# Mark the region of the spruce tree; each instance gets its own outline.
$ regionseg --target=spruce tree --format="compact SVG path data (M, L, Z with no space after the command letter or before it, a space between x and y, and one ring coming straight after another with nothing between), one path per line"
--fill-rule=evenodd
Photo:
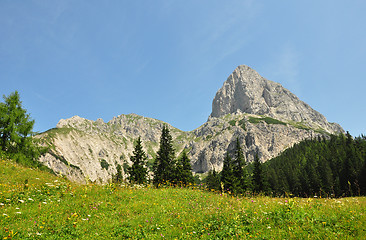
M254 166L252 180L253 190L255 193L259 193L264 191L264 177L262 165L260 161L259 160L258 153L256 153L254 161Z
M184 150L181 157L179 158L177 162L176 173L176 182L184 186L185 185L194 183L194 179L192 173L192 166L191 168L190 160L187 155L186 151Z
M136 142L134 149L133 154L129 159L133 162L132 166L128 168L129 178L130 182L133 183L142 184L147 182L147 174L146 161L147 157L145 152L143 150L142 145L141 138L139 137Z
M233 190L234 175L233 174L233 166L231 156L230 158L228 151L225 157L223 164L223 168L221 172L221 181L223 185L223 189L221 189L225 192L232 192Z
M249 186L248 175L247 171L245 167L245 160L242 148L241 149L239 138L237 138L236 141L234 156L232 163L233 163L233 175L234 179L233 184L233 193L237 194L241 194L245 192L248 188Z
M160 140L160 145L153 167L153 171L154 177L153 181L155 185L162 184L168 182L175 182L176 178L176 170L175 151L172 144L172 138L170 134L169 130L165 124L162 130L162 134Z

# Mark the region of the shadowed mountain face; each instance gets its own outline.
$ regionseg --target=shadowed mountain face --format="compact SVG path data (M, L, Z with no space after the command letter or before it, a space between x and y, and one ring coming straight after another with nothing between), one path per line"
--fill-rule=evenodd
M300 141L308 138L336 133L345 131L337 124L328 123L325 117L300 100L293 94L279 84L265 79L252 69L246 66L239 66L230 76L217 93L214 99L212 112L207 122L200 127L190 132L185 132L167 124L173 138L177 155L185 149L189 151L193 172L202 173L213 169L220 171L223 166L223 159L227 151L233 151L235 142L238 137L245 153L246 161L253 161L255 154L258 153L260 160L265 161L276 156L287 148ZM118 165L129 166L135 140L140 136L151 165L159 148L159 140L164 122L134 114L129 114L116 117L106 123L102 120L92 121L76 116L66 120L62 119L55 128L36 136L42 139L44 143L52 146L49 154L41 157L40 161L58 173L66 176L72 180L82 182L87 180L101 182L107 182L115 172Z

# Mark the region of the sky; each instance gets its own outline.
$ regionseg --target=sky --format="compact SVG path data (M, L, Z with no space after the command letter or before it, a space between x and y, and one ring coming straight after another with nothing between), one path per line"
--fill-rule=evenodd
M200 1L148 0L125 1L69 0L58 1L50 0L0 0L0 95L7 95L18 90L24 107L35 121L34 131L42 132L55 127L60 119L70 118L75 115L92 120L101 118L106 122L119 115L133 113L167 122L173 126L185 131L196 129L206 121L211 112L213 98L225 81L238 65L248 65L267 79L280 83L326 117L328 121L338 123L354 136L366 133L366 103L364 95L366 88L366 1L361 0L343 1L336 0L296 1L291 0L277 1L267 0L257 1L253 0L227 1L204 0Z

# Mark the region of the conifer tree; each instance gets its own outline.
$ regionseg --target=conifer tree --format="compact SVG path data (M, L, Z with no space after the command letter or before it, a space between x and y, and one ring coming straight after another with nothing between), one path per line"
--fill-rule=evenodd
M233 171L233 166L231 156L230 158L228 151L225 157L223 164L223 168L221 172L221 180L224 189L221 189L226 192L228 191L232 192L233 190L233 184L234 180Z
M162 134L160 140L160 145L153 167L153 171L154 177L153 181L155 185L162 184L166 182L175 182L176 178L176 170L175 151L172 144L172 138L170 134L169 130L165 124L162 130Z
M30 116L22 106L20 99L19 93L16 91L7 97L3 95L4 103L0 103L0 146L1 150L10 153L14 153L25 152L32 147L32 140L31 135L34 123L34 120L31 120Z
M38 167L44 169L49 169L41 165L37 160L40 155L45 153L48 149L47 148L36 145L35 140L32 138L33 132L34 121L23 107L20 98L19 93L16 91L7 96L3 96L4 102L0 102L0 151L6 152L4 153L18 162L28 166Z
M258 153L256 153L254 161L254 166L252 180L253 191L256 193L259 193L264 191L264 178L262 165L260 161L259 160Z
M208 189L211 190L217 190L217 191L221 190L220 178L215 169L209 171L207 177L205 178L205 182Z
M129 159L133 162L132 166L128 168L129 178L130 182L139 184L146 183L147 179L147 174L146 161L147 157L145 152L143 150L142 145L141 138L139 137L136 142L134 149L133 154Z
M244 193L248 188L249 186L248 175L247 171L245 167L245 160L242 148L241 149L239 138L236 139L236 144L235 148L234 157L232 162L233 168L232 167L234 181L233 182L233 193L238 194Z
M177 162L176 173L177 178L176 181L177 183L182 185L186 185L190 183L194 183L194 180L192 172L192 168L190 163L190 159L189 159L185 150L184 150L181 157L179 158Z

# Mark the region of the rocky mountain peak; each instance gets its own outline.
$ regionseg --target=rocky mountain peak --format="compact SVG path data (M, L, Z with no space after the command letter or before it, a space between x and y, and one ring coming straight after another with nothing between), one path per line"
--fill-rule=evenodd
M339 125L335 124L330 124L323 115L313 109L307 104L302 101L295 95L278 83L268 80L261 76L253 69L244 65L237 67L224 83L222 87L217 93L212 104L212 112L210 117L221 117L228 114L243 113L266 116L284 121L289 121L303 123L312 128L325 130L330 133L334 133L343 131Z
M260 161L264 162L278 155L285 149L302 140L320 136L326 137L330 134L345 131L337 124L329 123L325 117L300 100L296 96L279 84L268 80L259 75L256 71L247 66L242 65L236 68L217 93L213 101L212 112L207 122L193 131L185 132L159 120L133 114L120 115L105 123L101 118L94 121L75 116L68 119L61 119L56 127L36 137L43 139L44 144L51 146L50 152L38 159L56 173L66 176L73 181L85 182L89 181L105 183L116 173L118 166L123 166L124 173L127 165L131 165L130 157L133 152L135 140L140 136L143 143L143 147L147 154L149 165L151 167L159 147L159 143L162 127L167 125L174 140L174 147L178 156L185 149L188 153L191 160L192 168L195 173L203 173L213 169L220 171L223 166L223 160L226 153L232 153L234 149L234 144L238 138L244 150L246 162L252 162L257 153Z

